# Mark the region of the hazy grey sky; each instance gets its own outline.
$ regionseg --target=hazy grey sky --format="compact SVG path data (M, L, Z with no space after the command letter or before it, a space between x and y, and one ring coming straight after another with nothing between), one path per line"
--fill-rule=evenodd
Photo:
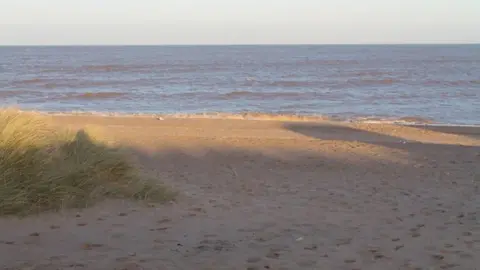
M0 0L0 45L19 44L273 44L279 43L286 44L377 43L480 43L480 0Z

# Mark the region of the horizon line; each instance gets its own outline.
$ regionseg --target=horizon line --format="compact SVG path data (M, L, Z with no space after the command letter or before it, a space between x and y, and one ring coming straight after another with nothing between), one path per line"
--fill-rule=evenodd
M94 47L92 46L101 47L169 47L192 46L413 46L424 45L428 46L437 45L435 46L456 45L480 45L480 42L466 42L462 43L458 42L452 43L445 43L270 43L245 43L231 44L227 43L223 44L194 43L162 44L10 44L6 45L0 44L0 47Z

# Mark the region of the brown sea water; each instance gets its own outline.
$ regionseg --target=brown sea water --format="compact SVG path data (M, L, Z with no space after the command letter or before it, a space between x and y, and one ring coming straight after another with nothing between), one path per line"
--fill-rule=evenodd
M106 46L78 47L0 47L0 105L14 105L23 109L56 112L86 111L91 112L159 114L236 113L250 112L289 115L327 116L343 119L405 119L453 124L480 124L480 45L413 45L349 46Z

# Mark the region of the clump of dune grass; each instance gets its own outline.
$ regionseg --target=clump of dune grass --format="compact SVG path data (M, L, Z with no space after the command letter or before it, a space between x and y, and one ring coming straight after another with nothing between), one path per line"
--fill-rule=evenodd
M172 198L172 193L168 192L162 185L143 177L125 153L120 149L107 145L85 130L75 131L60 129L50 122L48 117L33 113L24 112L13 109L0 109L0 215L24 215L46 211L53 211L65 208L77 208L86 207L106 198L124 198L157 202L161 202Z

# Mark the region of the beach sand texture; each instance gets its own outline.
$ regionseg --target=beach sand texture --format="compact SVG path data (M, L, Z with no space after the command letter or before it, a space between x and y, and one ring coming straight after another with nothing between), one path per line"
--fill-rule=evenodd
M130 202L109 201L88 209L41 215L22 219L0 218L0 269L9 269L260 269L477 269L480 262L480 127L414 127L363 123L263 121L224 119L186 119L139 117L54 116L54 121L60 125L73 127L100 126L108 139L128 147L144 169L179 192L177 200L165 205L148 207Z

